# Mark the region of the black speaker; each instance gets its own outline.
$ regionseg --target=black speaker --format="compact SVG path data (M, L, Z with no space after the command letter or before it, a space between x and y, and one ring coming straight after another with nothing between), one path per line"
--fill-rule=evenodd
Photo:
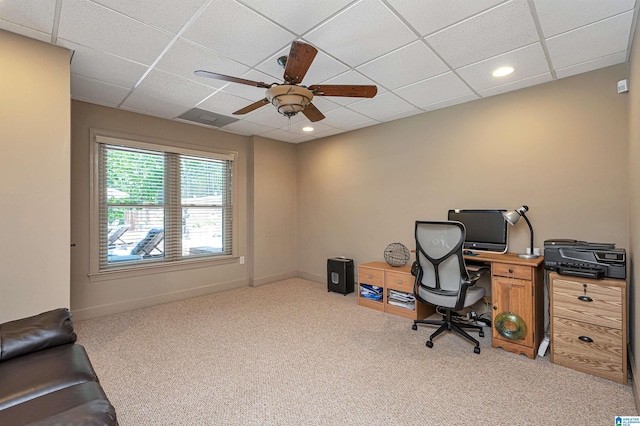
M327 287L328 291L332 291L344 294L345 295L354 291L354 264L353 260L340 257L327 259Z

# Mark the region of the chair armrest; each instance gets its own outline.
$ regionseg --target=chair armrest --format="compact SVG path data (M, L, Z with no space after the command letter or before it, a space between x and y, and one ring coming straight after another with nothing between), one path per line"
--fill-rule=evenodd
M470 271L468 271L469 279L463 282L463 285L470 286L475 285L476 282L484 275L490 271L491 270L487 267L481 267L476 270Z
M0 324L0 361L5 361L18 356L53 347L75 342L77 338L71 319L72 314L68 309L60 308L33 316Z

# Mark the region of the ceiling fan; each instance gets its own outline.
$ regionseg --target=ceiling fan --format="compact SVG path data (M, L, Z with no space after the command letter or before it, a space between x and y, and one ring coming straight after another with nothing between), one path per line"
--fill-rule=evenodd
M197 69L194 73L197 77L205 77L263 88L267 89L265 98L234 112L234 116L248 113L270 103L274 105L279 113L289 118L301 111L312 123L326 118L311 102L314 96L328 96L374 98L378 88L374 85L318 85L304 86L300 84L312 63L318 51L315 47L300 41L293 41L289 55L280 57L277 61L284 69L284 84L274 83L268 84Z

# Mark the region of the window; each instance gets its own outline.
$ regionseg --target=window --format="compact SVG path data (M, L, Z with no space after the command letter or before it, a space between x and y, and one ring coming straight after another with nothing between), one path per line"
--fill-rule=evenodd
M94 172L95 210L97 225L97 271L135 268L143 265L232 256L233 180L233 155L201 152L95 135L96 144L94 153L96 168Z

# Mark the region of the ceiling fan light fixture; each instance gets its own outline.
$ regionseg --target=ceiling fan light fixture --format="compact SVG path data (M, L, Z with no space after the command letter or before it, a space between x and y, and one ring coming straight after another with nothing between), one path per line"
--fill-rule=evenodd
M300 112L310 103L313 98L313 93L304 87L291 85L276 85L266 90L266 97L276 108L279 113L289 117L293 116Z

